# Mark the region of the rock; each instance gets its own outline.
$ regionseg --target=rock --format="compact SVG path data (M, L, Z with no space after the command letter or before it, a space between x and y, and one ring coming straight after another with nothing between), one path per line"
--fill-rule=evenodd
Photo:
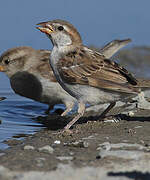
M25 147L24 145L24 150L35 150L35 148L34 147L30 145L26 145Z
M100 157L102 158L110 156L111 158L112 156L115 157L124 159L135 160L139 160L145 156L149 154L141 151L136 151L120 150L110 150L112 151L101 150L99 154Z
M45 158L40 157L35 159L37 163L36 166L41 167L43 167L44 163L46 160Z
M47 145L45 146L44 146L38 149L40 153L41 152L45 152L48 153L53 154L54 150L51 146Z
M77 141L69 143L64 143L65 146L76 147L85 148L89 147L89 143L85 141L80 140L78 141Z
M60 144L62 142L58 140L57 140L53 142L55 143L53 144Z
M112 144L108 142L105 142L99 145L101 147L97 148L97 150L101 150L100 151L98 156L102 158L107 157L113 157L111 156L118 158L134 160L138 160L144 157L149 156L149 154L150 153L146 152L147 148L139 144L122 143L120 143Z
M67 160L69 161L70 159L70 161L73 160L73 157L71 156L59 156L55 158L62 161Z

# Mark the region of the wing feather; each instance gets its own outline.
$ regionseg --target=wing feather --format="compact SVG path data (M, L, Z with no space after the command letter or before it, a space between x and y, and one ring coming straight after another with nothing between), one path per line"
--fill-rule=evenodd
M104 56L98 53L87 48L85 49L77 48L75 53L75 51L74 50L72 56L70 51L69 54L70 55L66 55L61 58L57 64L57 66L62 78L65 82L66 83L74 84L89 85L94 87L101 88L109 90L119 91L123 92L132 93L139 91L138 88L134 88L134 85L137 85L137 81L132 74L131 74L124 68L120 66L116 63L104 58Z

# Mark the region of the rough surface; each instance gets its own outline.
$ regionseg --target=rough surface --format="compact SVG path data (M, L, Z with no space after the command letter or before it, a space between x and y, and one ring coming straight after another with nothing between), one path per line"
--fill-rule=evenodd
M109 123L110 121L103 122L98 119L97 113L87 112L85 117L83 118L73 127L71 135L65 134L58 134L58 130L62 129L72 117L70 116L66 117L66 118L54 115L50 115L46 117L38 117L37 121L41 122L48 127L33 135L30 135L23 140L9 140L4 143L9 144L10 148L0 152L0 180L10 180L45 179L43 180L52 179L67 179L71 180L78 179L90 179L95 180L99 179L108 180L128 180L132 179L145 180L150 180L150 131L149 127L150 123L150 110L146 110L136 109L132 103L130 110L132 117L128 116L129 113L124 105L122 108L114 108L110 114L115 114L121 111L126 114L115 117L121 120L117 123ZM44 150L38 150L42 148Z

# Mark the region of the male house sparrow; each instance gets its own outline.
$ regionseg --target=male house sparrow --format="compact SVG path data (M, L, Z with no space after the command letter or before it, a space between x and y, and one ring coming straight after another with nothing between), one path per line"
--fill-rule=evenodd
M76 101L77 100L67 93L56 81L55 77L51 68L49 64L49 58L51 51L45 50L36 50L30 47L17 47L9 49L0 56L0 71L3 71L10 78L10 82L11 86L15 93L25 97L30 98L37 101L48 104L50 106L48 110L52 109L55 104L64 103L67 109L63 114L66 114L72 108ZM131 41L129 38L124 40L115 40L109 43L102 48L101 51L108 58L110 57L121 48Z
M140 88L136 87L137 81L132 74L130 74L127 70L116 63L109 60L102 54L90 49L83 45L80 35L73 25L68 22L61 20L55 20L51 21L39 23L37 29L44 33L51 39L53 46L54 46L50 56L50 64L56 78L59 83L71 96L75 97L78 101L78 115L74 117L72 121L65 126L64 130L68 130L80 117L82 117L85 111L85 104L88 103L92 105L107 103L110 103L109 107L102 114L102 118L115 105L117 100L126 100L127 98L136 96L140 92Z

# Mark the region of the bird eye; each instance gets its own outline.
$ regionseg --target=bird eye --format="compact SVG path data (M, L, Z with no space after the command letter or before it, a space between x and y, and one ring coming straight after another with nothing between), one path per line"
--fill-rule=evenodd
M7 59L3 62L8 65L10 62L10 61L11 60Z
M58 29L60 31L64 30L64 27L63 26L59 26Z

